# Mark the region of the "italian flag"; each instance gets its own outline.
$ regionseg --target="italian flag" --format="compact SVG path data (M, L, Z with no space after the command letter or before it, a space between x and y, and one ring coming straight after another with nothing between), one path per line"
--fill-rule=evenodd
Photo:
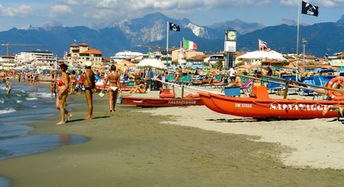
M187 50L196 49L198 48L197 44L194 42L189 40L185 40L184 38L183 43L183 48Z

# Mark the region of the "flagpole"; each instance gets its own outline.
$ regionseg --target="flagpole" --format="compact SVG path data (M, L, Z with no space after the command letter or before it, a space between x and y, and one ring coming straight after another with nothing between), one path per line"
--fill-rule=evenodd
M183 44L184 38L183 36L182 39L180 43L180 48L183 48Z
M167 22L167 26L166 29L167 27L166 31L167 29L166 34L166 67L169 67L168 61L168 57L169 45L169 22Z
M299 52L299 43L300 27L300 2L303 0L297 0L297 34L296 49L296 53L298 56Z
M301 18L300 13L301 12L300 1L302 4L302 0L297 0L297 35L296 50L296 54L298 57L299 53L299 41L300 39L299 40L300 34L300 16ZM298 81L299 65L299 58L296 62L296 69L297 67L296 74L296 81Z

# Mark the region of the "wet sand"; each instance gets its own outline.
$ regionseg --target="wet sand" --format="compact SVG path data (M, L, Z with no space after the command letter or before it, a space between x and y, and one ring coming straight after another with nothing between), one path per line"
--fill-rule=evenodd
M95 119L91 121L82 120L86 115L86 108L84 104L80 105L73 104L69 106L73 108L73 121L64 126L55 126L59 116L51 117L35 125L34 134L60 133L84 135L90 138L88 142L76 145L68 145L49 152L23 157L0 161L0 175L12 179L13 186L341 186L344 182L344 175L343 170L339 170L341 163L339 159L332 161L324 159L324 165L318 162L323 158L316 155L325 151L329 156L335 158L343 149L343 142L337 139L340 135L341 124L320 119L301 121L253 122L242 118L219 115L208 110L205 106L197 107L144 109L128 106L120 106L118 111L109 115L106 97L102 98L95 96ZM74 103L84 102L84 96L73 96ZM300 150L306 151L308 156L297 154ZM315 160L303 161L307 157ZM297 147L298 143L304 146ZM315 150L309 152L305 150Z

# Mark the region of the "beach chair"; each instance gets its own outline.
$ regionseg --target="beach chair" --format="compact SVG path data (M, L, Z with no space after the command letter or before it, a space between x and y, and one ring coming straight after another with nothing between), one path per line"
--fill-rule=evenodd
M166 76L166 81L169 82L173 82L173 81L175 78L175 76L170 74Z
M238 96L240 97L240 93L241 95L240 90L241 90L240 87L225 87L224 90L224 94L227 96L233 97Z
M253 81L254 83L253 79L250 79L246 81L242 87L241 90L245 95L249 95L252 89Z
M191 75L184 75L180 78L179 83L182 84L189 85L190 84L192 79Z

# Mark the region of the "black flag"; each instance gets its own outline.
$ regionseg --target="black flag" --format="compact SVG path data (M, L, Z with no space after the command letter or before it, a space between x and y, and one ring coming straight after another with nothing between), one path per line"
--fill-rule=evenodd
M319 12L318 10L318 6L315 6L309 3L307 3L303 1L302 2L302 14L305 14L313 16L318 16Z
M179 32L180 30L180 26L173 23L169 22L169 30L172 31Z

